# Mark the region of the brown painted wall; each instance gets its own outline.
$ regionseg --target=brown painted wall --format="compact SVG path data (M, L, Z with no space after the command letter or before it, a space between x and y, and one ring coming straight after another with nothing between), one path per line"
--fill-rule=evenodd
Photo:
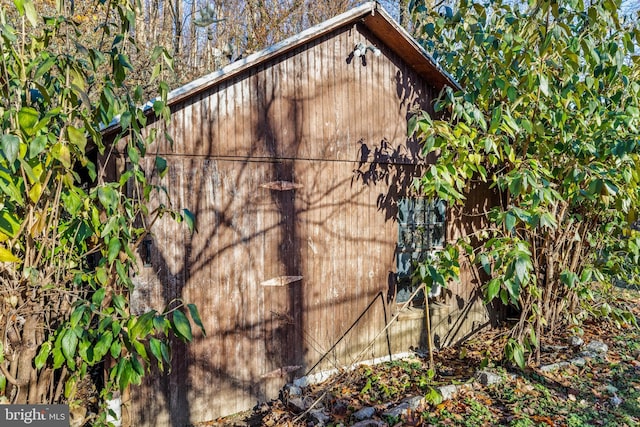
M131 425L182 425L248 409L258 401L273 398L281 386L291 378L355 362L356 355L365 360L399 352L424 343L424 317L412 310L372 343L398 308L390 298L397 240L396 201L420 170L414 166L419 148L406 138L406 120L412 107L429 108L434 91L387 48L357 26L324 37L175 105L169 130L174 146L161 139L151 151L168 159L171 172L163 179L175 207L187 207L197 215L198 232L191 237L184 226L165 218L155 225L150 264L136 276L136 309L160 308L177 296L198 305L208 336L197 333L194 344L176 343L172 375L159 376L132 392L131 400L126 402ZM454 287L444 307L433 316L443 344L452 342L487 321L486 312L481 305L470 304L473 281ZM359 58L348 58L356 42L378 44L383 54L377 58L368 52L365 65ZM278 181L295 182L296 189L274 190L267 184ZM302 277L284 286L264 286L278 277ZM455 221L451 221L450 233L456 233ZM147 127L162 129L159 121ZM149 172L154 161L148 158Z

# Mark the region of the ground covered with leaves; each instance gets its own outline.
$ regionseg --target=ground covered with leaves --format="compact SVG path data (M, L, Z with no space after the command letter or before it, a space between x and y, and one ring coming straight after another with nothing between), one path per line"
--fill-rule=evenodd
M505 330L488 331L459 346L442 350L436 354L436 370L429 370L428 358L417 354L411 359L389 362L374 366L361 366L337 375L323 383L304 388L297 400L305 403L303 407L285 394L279 399L258 406L248 413L199 424L199 426L308 426L312 425L343 426L572 426L640 426L640 331L636 325L589 321L581 327L580 336L585 343L601 341L609 347L603 357L587 358L583 366L570 365L547 372L538 367L574 358L584 346L570 344L575 331L567 331L555 336L553 342L544 343L539 366L532 363L524 372L503 363L501 349L506 338ZM619 300L640 317L640 293L626 291ZM476 380L476 373L484 368L496 373L502 378L498 384L483 385ZM438 386L463 385L452 398L443 401ZM410 398L419 399L419 404L406 408ZM323 421L319 422L313 411L324 413ZM368 408L370 417L361 417L363 408Z

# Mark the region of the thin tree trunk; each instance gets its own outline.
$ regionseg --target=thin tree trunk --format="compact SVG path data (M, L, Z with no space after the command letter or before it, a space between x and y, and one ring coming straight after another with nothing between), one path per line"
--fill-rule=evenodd
M173 32L173 55L175 59L180 59L181 64L185 62L181 55L182 50L181 48L183 32L183 25L182 0L171 0L169 3L169 7L171 11L171 16Z
M399 23L403 28L408 28L411 21L411 16L409 8L409 0L399 0Z
M199 42L197 36L197 29L193 22L196 17L196 1L192 0L191 9L189 19L189 38L188 42L191 46L184 46L188 51L187 53L189 58L188 62L188 66L191 74L198 69L198 60L197 60L200 47Z
M22 342L18 354L16 378L17 382L16 386L18 390L14 403L21 404L40 403L34 402L29 398L33 382L37 380L35 369L31 364L37 353L38 344L36 341L36 332L39 321L39 314L34 314L27 317L22 328Z
M145 3L147 6L147 11L149 18L149 28L150 40L158 41L158 32L159 22L158 15L161 5L161 0L146 0Z
M147 16L144 4L145 3L141 1L140 3L136 3L135 8L136 12L135 31L135 37L138 48L148 48L147 40L148 34L148 29L146 23Z

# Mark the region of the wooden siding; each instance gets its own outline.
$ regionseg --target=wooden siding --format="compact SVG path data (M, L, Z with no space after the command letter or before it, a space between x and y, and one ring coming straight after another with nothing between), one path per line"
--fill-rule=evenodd
M197 215L197 233L190 236L185 227L166 218L154 225L150 267L143 268L135 278L135 309L161 308L176 297L198 304L208 336L197 333L193 344L175 343L172 374L155 376L133 391L125 406L131 425L183 425L241 411L276 396L281 386L292 378L353 363L358 355L365 360L404 351L424 343L424 316L408 314L372 342L397 310L392 297L397 231L396 202L419 172L417 145L406 138L406 120L412 108L430 108L434 89L359 23L326 35L173 105L169 131L174 145L161 138L150 151L168 159L171 172L157 183L165 184L175 207L187 207ZM452 287L451 306L434 314L437 331L448 344L486 321L486 313L466 286ZM382 56L366 55L366 62L349 56L357 42L379 46ZM159 121L148 126L163 131ZM147 167L150 174L154 163L150 156Z

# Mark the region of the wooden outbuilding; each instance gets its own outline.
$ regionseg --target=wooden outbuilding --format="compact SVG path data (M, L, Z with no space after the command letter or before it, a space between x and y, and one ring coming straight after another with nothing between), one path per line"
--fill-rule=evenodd
M154 224L152 238L143 245L144 266L135 277L134 309L160 309L176 297L197 304L208 335L196 334L193 344L174 343L172 373L155 376L133 392L124 405L125 423L137 426L184 425L241 411L274 397L285 383L364 360L381 359L426 346L424 309L416 302L398 313L410 291L411 260L422 257L475 226L473 219L487 207L487 191L471 192L466 208L454 208L413 195L410 184L434 160L422 158L419 144L407 135L407 120L414 110L433 111L432 103L444 87L457 84L376 2L368 3L170 92L171 124L150 120L146 131L157 130L159 138L149 151L148 166L151 171L156 154L167 160L170 170L158 183L166 186L174 207L186 207L197 216L197 233L191 235L184 226L166 218ZM489 314L478 293L480 281L469 265L462 265L462 281L442 292L432 307L433 334L437 346L453 344L488 324ZM166 130L173 142L162 135Z

